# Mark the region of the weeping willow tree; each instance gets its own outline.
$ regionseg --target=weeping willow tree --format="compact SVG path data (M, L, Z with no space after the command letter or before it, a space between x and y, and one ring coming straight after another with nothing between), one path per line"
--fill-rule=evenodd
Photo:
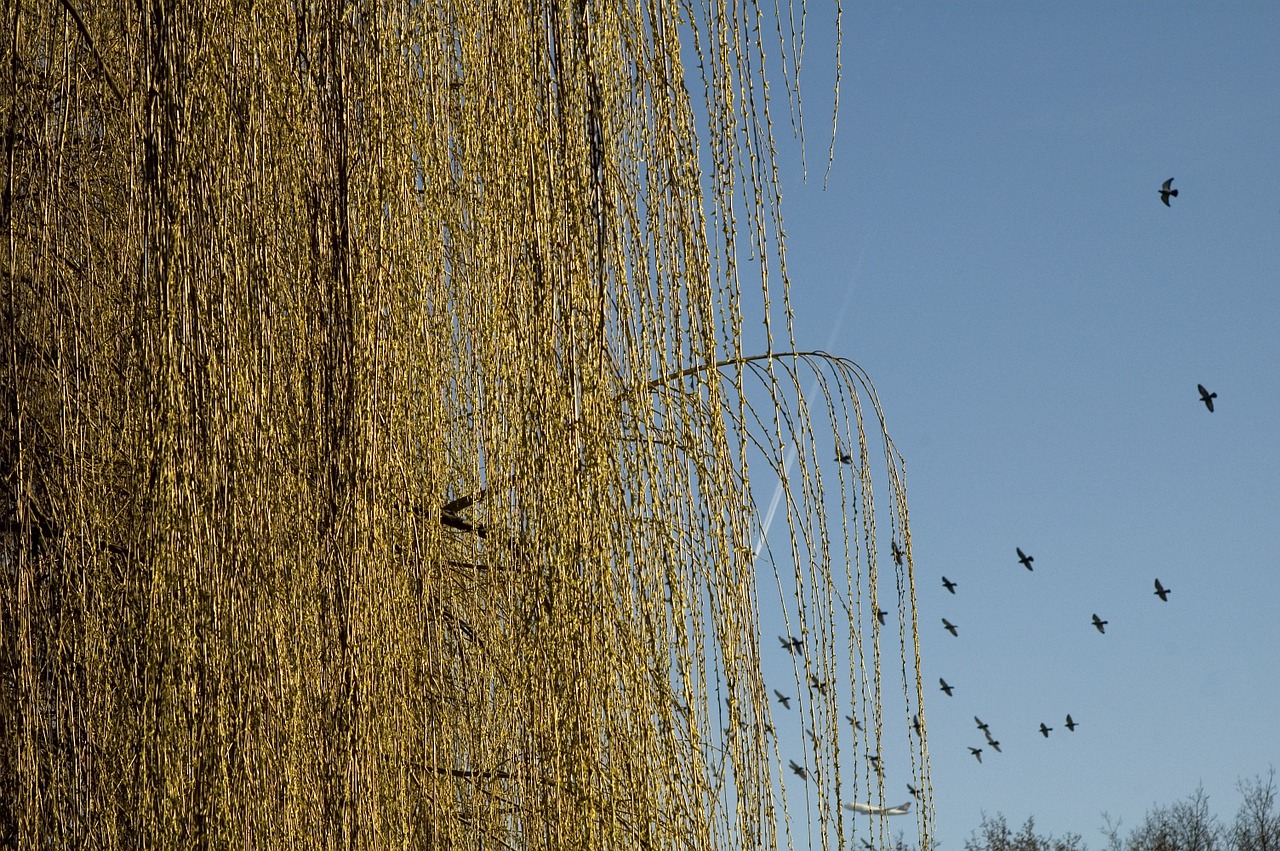
M0 63L3 151L0 415L0 846L19 847L775 848L781 842L840 848L854 835L886 837L884 818L856 826L838 803L884 798L878 758L892 746L929 793L907 515L900 465L869 382L853 362L797 349L791 337L762 31L781 36L772 60L792 95L799 78L788 13L771 25L754 5L565 2L479 3L226 0L6 0ZM802 710L814 733L803 801L780 778L785 766L763 672L760 591L783 600ZM763 353L743 349L745 252L757 257L768 335ZM767 537L749 471L774 491L786 538ZM873 616L890 598L898 601L898 639ZM927 804L914 822L922 847L931 839ZM876 558L890 536L906 558ZM852 463L831 465L833 437ZM889 495L878 518L872 489Z

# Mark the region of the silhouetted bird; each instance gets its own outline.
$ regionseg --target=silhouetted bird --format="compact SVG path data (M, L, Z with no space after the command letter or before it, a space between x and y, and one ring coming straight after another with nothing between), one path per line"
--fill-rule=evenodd
M874 851L874 847L867 839L863 838L860 841L866 851Z
M851 723L855 730L863 730L863 725L854 716L850 715L846 715L846 719Z
M775 689L775 694L777 697L778 702L782 704L785 709L790 709L790 697L783 694L779 690Z
M852 455L844 452L841 448L837 447L837 455L834 460L840 463L847 464L852 464Z
M948 580L944 575L942 578L942 582L944 586L950 593L955 594L955 589L957 584L952 581Z
M887 612L884 610L877 607L876 616L879 622L882 626L886 624L886 620Z
M819 738L815 731L809 728L805 728L806 734L810 737L814 744L815 748L819 746L820 742Z
M1205 404L1209 412L1214 412L1214 404L1212 400L1218 396L1216 392L1211 393L1201 384L1197 384L1197 388L1199 392L1201 401Z
M793 759L789 761L790 768L793 772L802 779L807 781L808 777L807 769L797 764Z
M1049 736L1049 732L1054 728L1047 727L1043 722L1040 725L1039 730L1043 736L1047 738Z
M987 740L989 744L997 745L997 751L998 749L998 744L988 729L983 729L985 739Z
M1159 192L1162 201L1166 206L1170 206L1169 197L1178 197L1178 190L1170 188L1174 178L1171 177L1163 183Z
M982 759L981 755L983 749L979 748L970 747L968 748L972 755L974 755L978 762L981 763Z
M975 715L974 718L978 729L982 730L985 733L989 731L989 726L983 722Z
M988 736L987 740L990 747L997 752L1002 752L999 742Z
M1155 589L1154 594L1158 596L1163 601L1167 601L1168 595L1171 591L1171 589L1165 588L1161 583L1159 579L1157 578L1154 583Z
M1075 722L1074 722L1071 715L1067 713L1065 726L1070 732L1074 732L1074 729L1079 725Z
M1035 559L1033 557L1025 554L1020 548L1016 548L1019 562L1029 571L1033 571L1032 563Z
M919 790L911 784L907 784L907 789L914 798L919 799L920 795Z
M953 686L949 685L943 678L938 678L941 685L941 690L947 694L947 696L952 696Z
M779 640L783 649L785 649L792 653L803 649L803 641L792 636L785 637L779 636Z
M903 565L904 553L899 546L895 539L894 541L893 539L891 548L894 561L898 565Z
M912 722L913 728L917 735L922 735L922 729L920 719L918 714L914 714Z
M1096 612L1092 617L1092 622L1095 627L1100 633L1105 634L1105 627L1109 622L1100 619Z
M811 686L825 696L828 683L818 679L811 674L808 679Z
M883 769L880 756L872 754L867 757L875 768L877 774L883 777Z
M942 621L945 628L954 636L958 636L957 627L953 624L947 619L943 617Z

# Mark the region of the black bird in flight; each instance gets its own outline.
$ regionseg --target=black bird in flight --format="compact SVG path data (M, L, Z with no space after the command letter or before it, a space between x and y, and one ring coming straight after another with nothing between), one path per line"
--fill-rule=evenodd
M1095 612L1092 616L1092 622L1094 626L1100 633L1105 634L1105 627L1109 622L1100 619L1098 615Z
M816 676L810 675L808 679L811 686L825 696L828 683L817 678Z
M921 735L922 731L920 719L918 712L917 714L913 715L912 725L914 730L917 735Z
M1164 587L1158 578L1154 582L1155 589L1154 594L1158 596L1163 601L1167 601L1168 595L1172 590Z
M988 744L997 752L1002 752L999 742L993 738L988 734L987 739Z
M808 777L807 769L797 764L793 759L789 761L791 771L802 779L807 781Z
M1211 413L1214 411L1214 404L1212 400L1218 396L1216 392L1209 392L1201 383L1196 385L1200 395L1200 399Z
M1047 727L1043 722L1040 725L1039 729L1042 735L1046 738L1049 736L1049 732L1054 728Z
M842 445L837 441L836 448L836 456L834 460L839 463L846 464L852 464L852 457L851 453L845 451Z
M785 649L794 654L797 650L802 650L804 645L802 641L792 636L785 637L779 636L779 640L783 649Z
M1170 187L1174 179L1172 177L1164 181L1159 192L1162 201L1166 206L1170 206L1169 197L1178 197L1178 190Z
M920 795L919 790L911 784L907 784L907 789L914 798L919 799Z
M957 627L953 624L947 619L943 617L942 621L945 628L954 636L958 636Z
M975 714L974 719L978 729L982 730L986 734L989 730L989 725L983 722Z
M880 625L885 625L886 621L887 611L884 610L877 607L876 616L878 620Z
M805 728L806 734L810 737L814 744L816 749L820 745L820 741L816 731L810 728Z
M854 716L850 715L846 715L846 719L851 723L855 730L863 730L863 725Z
M968 749L975 757L980 764L983 761L981 756L982 752L982 748L975 748L970 746Z
M946 693L947 696L952 696L953 686L949 685L944 679L940 677L939 681L941 685L941 690Z
M892 542L891 546L894 562L898 565L902 565L905 554L895 539Z
M942 582L944 586L951 594L955 594L955 588L957 587L957 583L950 581L947 577L943 576L942 578Z
M1077 722L1074 722L1071 715L1067 713L1065 726L1070 732L1074 732L1074 729L1078 726Z
M1019 562L1029 571L1033 571L1032 563L1035 559L1033 557L1025 554L1019 547L1016 550Z
M777 698L778 702L782 704L784 708L790 710L790 697L783 694L779 690L775 689L774 691Z

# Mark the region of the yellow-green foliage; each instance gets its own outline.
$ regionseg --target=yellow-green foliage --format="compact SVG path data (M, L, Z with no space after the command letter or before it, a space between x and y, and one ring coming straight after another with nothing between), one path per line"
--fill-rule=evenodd
M738 220L784 291L756 8L691 10L679 3L198 0L9 0L0 41L1 230L0 505L0 847L773 848L783 824L756 619L756 512L746 467L753 439L779 473L799 447L786 514L801 559L813 653L800 668L861 682L853 711L881 726L879 642L856 621L839 633L831 588L862 605L876 599L874 516L862 514L863 561L830 549L814 434L806 410L784 410L813 363L833 365L821 396L862 447L846 505L870 498L871 474L852 364L809 356L746 361L740 347ZM901 731L921 705L909 567L898 568L904 707L891 720ZM819 832L825 842L838 814L834 732L821 751ZM895 536L909 541L896 455L886 443ZM913 739L913 776L927 780L923 741ZM685 80L706 82L695 111ZM698 148L697 110L709 117Z

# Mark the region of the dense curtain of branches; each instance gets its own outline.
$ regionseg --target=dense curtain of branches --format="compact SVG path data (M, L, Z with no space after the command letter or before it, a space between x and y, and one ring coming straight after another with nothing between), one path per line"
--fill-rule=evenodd
M797 661L798 684L839 679L842 690L809 690L816 804L794 818L827 841L848 841L838 801L883 795L864 758L894 736L910 754L911 777L928 794L911 559L901 467L867 379L852 363L816 353L749 360L741 342L740 249L760 258L767 327L792 349L759 10L750 4L485 2L7 0L0 57L0 239L0 845L23 847L772 848L790 828L760 665L756 573L760 531L749 466L783 477L790 558L807 652ZM875 611L893 597L900 611L890 712ZM783 10L774 62L792 92L797 64ZM832 487L830 428L854 456ZM908 553L883 576L876 554L890 534ZM872 485L888 489L888 534L877 530ZM866 735L837 724L846 712L866 721ZM916 827L927 844L931 810L921 806Z

